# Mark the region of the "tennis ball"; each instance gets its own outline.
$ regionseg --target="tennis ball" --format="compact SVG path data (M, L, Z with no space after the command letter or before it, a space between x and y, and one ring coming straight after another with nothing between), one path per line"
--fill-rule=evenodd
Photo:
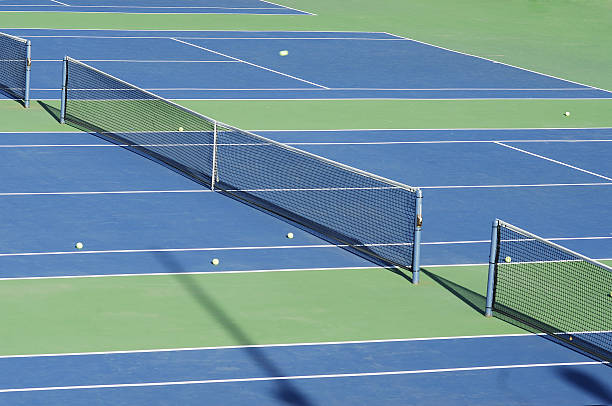
M506 256L505 258L505 262L508 263L510 263L512 259L511 258L510 256Z
M213 258L215 259L212 259L211 263L215 266L217 266L219 263L220 262L218 258Z
M179 132L180 132L184 131L183 127L180 127L178 128Z
M570 116L571 113L568 111L567 110L564 114L564 116L567 116L565 117Z
M294 234L290 232L286 235L287 238L292 239L294 238Z
M83 246L84 246L82 242L78 242L75 244L75 248L79 249L79 250L83 248Z
M281 50L279 53L280 56L286 56L290 53L286 50Z

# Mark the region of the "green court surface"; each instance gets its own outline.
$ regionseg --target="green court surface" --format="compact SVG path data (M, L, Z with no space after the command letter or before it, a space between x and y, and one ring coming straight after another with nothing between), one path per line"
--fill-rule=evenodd
M52 353L261 344L340 341L512 333L523 332L517 328L499 320L483 318L487 268L482 266L463 266L424 269L421 284L416 287L402 277L384 269L358 270L323 270L237 274L146 276L2 281L0 285L0 307L15 310L1 313L0 323L11 328L4 330L0 354Z
M314 0L283 0L282 5L308 10L317 16L184 15L134 15L49 13L4 13L3 28L35 27L40 28L159 29L188 30L294 30L383 31L478 55L606 89L612 88L612 72L607 67L612 66L612 53L599 51L609 49L609 39L612 35L612 3L606 0L579 1L575 0L472 0L458 2L454 0L433 0L425 2L398 0L388 0L383 3L367 0L351 0L348 7L346 1Z
M240 128L267 130L284 129L375 129L478 128L559 128L612 127L612 100L340 100L182 100L181 105ZM60 101L45 101L41 104L34 102L28 111L11 101L0 101L0 114L3 118L0 131L75 131L71 128L60 125L56 119ZM564 111L572 111L571 117L562 116Z
M227 274L0 280L0 308L11 310L1 312L0 355L81 352L237 345L360 340L518 333L526 332L499 319L483 317L487 266L426 267L419 286L385 269L333 270ZM284 5L312 11L316 16L184 15L133 15L50 13L0 13L4 28L73 28L207 30L323 30L380 31L401 35L591 85L612 90L612 57L609 41L612 36L612 1L534 0L439 0L423 2L400 0L378 2L369 0L341 1L319 0L280 0ZM290 101L192 100L180 104L240 128L259 129L556 128L563 127L612 127L612 100L294 100ZM34 102L28 111L13 101L0 101L0 132L58 132L75 130L56 122L58 101ZM571 117L563 117L565 111L572 111Z

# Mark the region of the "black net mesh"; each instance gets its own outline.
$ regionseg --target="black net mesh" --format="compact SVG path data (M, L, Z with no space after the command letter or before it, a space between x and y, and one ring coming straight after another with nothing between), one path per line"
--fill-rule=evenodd
M0 33L0 93L8 97L19 100L26 101L26 75L28 59L27 52L27 42L26 40Z
M268 139L221 123L216 124L216 152L214 139L215 125L214 121L96 70L75 60L68 59L65 122L120 144L171 167L201 184L211 187L214 161L214 189L308 228L317 234L377 261L408 268L412 265L416 215L417 189L406 186L365 173Z
M496 276L493 309L500 313L601 359L612 362L612 271L562 249L502 224L498 228L498 246L496 264Z

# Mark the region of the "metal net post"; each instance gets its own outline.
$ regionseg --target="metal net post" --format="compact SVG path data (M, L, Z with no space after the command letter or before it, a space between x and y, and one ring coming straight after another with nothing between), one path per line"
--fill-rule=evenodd
M486 302L485 317L492 317L492 310L494 291L495 273L495 269L497 261L498 230L499 224L499 220L495 219L492 224L491 241L489 263L488 277L487 290Z
M29 108L30 104L30 87L31 65L31 41L28 40L26 44L26 72L25 91L24 104L25 108Z
M212 160L211 183L211 190L214 191L215 189L215 180L218 179L217 168L217 146L218 130L217 123L218 122L214 121L213 128L213 143Z
M414 238L413 254L412 271L412 281L415 285L419 283L420 275L420 251L421 235L423 219L422 218L422 192L420 189L416 191L416 213L415 217Z
M61 96L61 102L60 121L61 125L65 123L66 110L67 96L67 86L68 64L68 60L66 56L63 62L63 74Z

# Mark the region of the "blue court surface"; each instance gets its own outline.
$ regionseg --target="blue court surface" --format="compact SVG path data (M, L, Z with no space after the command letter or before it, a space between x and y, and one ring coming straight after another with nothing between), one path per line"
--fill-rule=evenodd
M0 387L0 401L8 405L59 404L116 405L165 405L168 399L173 399L173 404L266 405L344 405L348 404L425 405L516 405L533 404L533 399L546 399L546 404L563 405L596 405L612 403L612 392L608 385L612 372L612 368L577 354L536 335L509 335L503 336L423 339L362 342L257 346L61 355L0 357L1 369L12 373L4 375Z
M427 405L612 404L611 368L538 335L510 334L472 337L438 337L372 341L281 344L88 353L0 356L0 405L158 405L171 404L257 405L410 404ZM17 279L104 277L108 276L169 274L169 267L159 260L159 252L173 253L175 273L219 274L240 273L246 278L265 272L294 271L373 268L374 264L293 225L195 183L153 161L85 132L0 133L0 211L6 218L0 238L0 279L12 284ZM177 99L328 99L374 98L457 99L610 98L611 92L381 32L138 31L16 29L7 31L33 41L32 99L59 99L63 55L67 54L162 96ZM442 265L487 264L492 220L497 217L596 259L611 260L612 234L608 219L612 218L612 128L578 129L496 129L270 131L253 129L258 134L399 182L423 189L422 266L433 268ZM23 2L21 8L87 10L158 12L166 3L150 2L142 9L136 1L96 3L72 0L63 5L39 1ZM188 12L233 12L296 13L300 12L257 0L207 2L205 10L201 2L181 0ZM76 241L86 242L83 251L73 248ZM10 1L0 1L0 12L10 6ZM210 258L220 258L219 266L211 265ZM278 50L289 50L289 56L281 57Z
M0 0L0 12L52 12L107 13L162 14L199 14L203 13L212 14L240 14L263 15L312 15L311 13L287 7L265 0L139 0L67 0L63 1L57 0Z
M176 404L207 404L326 405L340 404L437 405L523 405L538 399L554 405L595 405L612 403L611 368L535 334L245 346L0 357L0 405L166 405L169 398ZM160 252L173 252L176 269L207 273L370 267L374 265L289 224L198 185L152 161L86 133L0 133L0 170L5 174L0 191L0 210L6 217L0 237L2 279L169 273L156 256ZM513 130L400 130L256 131L260 134L424 189L423 265L487 263L491 218L500 217L599 259L612 252L612 233L606 220L612 215L612 164L612 129ZM86 241L85 250L74 250L74 241ZM209 261L212 256L222 260L216 268ZM285 238L287 231L296 234L293 240Z
M62 79L62 57L68 55L136 85L171 99L473 99L589 99L611 98L610 92L581 84L382 32L279 32L227 31L138 31L11 29L8 33L32 40L32 98L59 99ZM289 50L288 56L280 56L280 50Z
M165 273L155 257L156 250L174 251L183 266L195 272L291 269L372 267L371 263L276 218L206 189L153 162L85 133L0 134L0 170L7 175L0 191L0 210L11 217L0 237L0 260L5 278L96 274ZM256 131L262 135L397 181L424 189L424 224L422 254L423 265L484 264L488 259L491 220L499 217L594 258L609 259L612 248L612 231L605 219L612 217L612 160L612 129L562 129L554 130L394 130L320 131ZM86 251L72 250L74 240L87 240ZM216 268L205 259L213 255L222 259L222 266ZM294 232L296 239L286 239L286 232Z

